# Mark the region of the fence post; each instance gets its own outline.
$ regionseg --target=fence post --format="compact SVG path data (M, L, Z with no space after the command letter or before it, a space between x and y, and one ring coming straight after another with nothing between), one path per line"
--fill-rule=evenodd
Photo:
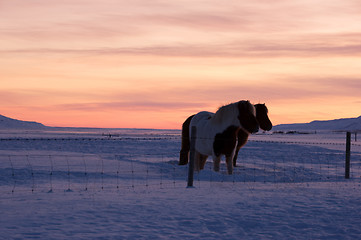
M194 169L195 148L196 136L196 127L194 126L193 125L191 129L190 154L189 164L188 173L188 182L187 187L193 187Z
M351 141L351 132L347 132L346 135L346 151L345 168L345 179L349 179L350 177L350 157Z

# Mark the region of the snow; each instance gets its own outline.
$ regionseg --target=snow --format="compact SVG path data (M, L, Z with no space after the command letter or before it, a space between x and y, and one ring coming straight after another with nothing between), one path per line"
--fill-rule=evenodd
M361 219L361 144L353 139L351 158L351 179L344 179L345 134L328 132L315 134L259 134L251 136L250 141L241 149L238 164L233 175L227 175L224 160L221 163L222 170L218 173L212 171L212 163L209 159L205 169L194 176L194 188L187 188L188 166L177 166L180 143L180 130L97 129L71 129L71 131L0 131L0 230L2 239L202 239L359 239L361 235L360 223Z

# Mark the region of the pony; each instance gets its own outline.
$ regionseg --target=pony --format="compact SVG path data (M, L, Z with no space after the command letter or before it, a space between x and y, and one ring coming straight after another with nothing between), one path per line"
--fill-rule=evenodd
M179 165L184 165L188 163L188 154L190 147L191 130L194 125L197 130L195 146L195 157L194 162L195 170L199 171L204 168L208 156L212 155L214 171L219 171L221 155L225 155L228 175L233 173L233 161L237 146L237 140L239 131L241 130L249 134L259 131L259 125L256 116L256 108L248 101L239 101L221 107L214 113L204 111L188 117L182 126L182 147L180 153Z
M268 109L265 104L256 104L255 106L254 104L256 111L256 118L259 124L260 129L264 130L265 131L269 131L272 129L273 125L268 116ZM249 135L250 134L242 129L238 132L238 140L235 154L233 160L233 166L236 167L236 163L238 155L239 150L247 143Z

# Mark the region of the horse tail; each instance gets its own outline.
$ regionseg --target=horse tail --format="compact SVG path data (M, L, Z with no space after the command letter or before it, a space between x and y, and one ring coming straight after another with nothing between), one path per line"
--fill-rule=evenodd
M190 149L190 123L192 119L195 115L192 115L186 119L182 126L182 131L181 148L180 152L179 165L186 165L188 162L188 156Z

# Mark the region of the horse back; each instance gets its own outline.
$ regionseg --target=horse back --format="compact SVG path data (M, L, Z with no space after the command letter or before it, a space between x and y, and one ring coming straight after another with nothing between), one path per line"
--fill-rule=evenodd
M210 112L205 111L201 111L203 112L200 112L193 116L190 123L190 126L196 126L196 128L199 123L202 123L200 124L204 125L204 123L209 121L209 119L215 114Z

